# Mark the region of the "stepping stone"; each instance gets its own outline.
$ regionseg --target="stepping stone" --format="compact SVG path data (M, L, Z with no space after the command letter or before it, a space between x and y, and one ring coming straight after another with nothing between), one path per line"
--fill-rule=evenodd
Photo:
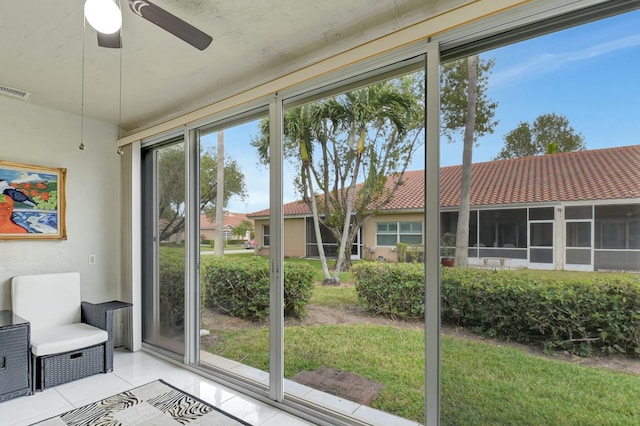
M335 395L360 404L369 406L383 386L379 383L350 372L331 369L325 367L321 367L313 371L308 371L304 370L291 378L293 381L330 394Z

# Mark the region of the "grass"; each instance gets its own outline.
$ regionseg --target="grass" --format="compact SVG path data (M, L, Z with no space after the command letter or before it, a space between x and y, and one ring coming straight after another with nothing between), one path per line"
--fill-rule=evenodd
M627 374L551 360L525 353L520 350L454 337L442 336L442 425L623 425L640 424L640 405L636 401L640 390L640 377ZM352 372L384 384L384 388L371 405L375 408L420 422L423 418L424 390L424 337L421 331L363 324L298 327L285 328L285 377L290 377L303 370L313 370L322 366ZM266 327L222 334L222 344L215 352L268 372L268 332Z
M623 373L551 360L525 353L518 349L501 347L458 338L442 338L442 424L505 425L640 425L640 406L635 400L640 388L640 377Z
M640 425L640 405L636 402L640 391L640 376L542 358L513 348L456 337L443 336L441 340L441 368L442 425ZM371 405L375 408L419 422L423 422L424 398L424 335L422 331L366 324L290 326L285 328L285 377L289 378L303 370L313 370L322 366L352 372L383 384L383 389ZM211 331L216 337L216 346L201 348L265 371L269 369L268 328L251 328L233 332ZM358 304L354 286L333 287L316 284L311 303L336 308ZM557 280L584 277L597 273L523 270L516 273L541 274ZM320 281L322 276L319 260L290 259L286 262L309 262L315 269ZM342 282L354 282L349 274L341 275Z
M585 279L590 279L594 277L603 278L601 277L619 278L625 280L633 276L633 274L626 273L606 272L585 272L577 271L555 270L542 270L520 269L510 271L513 273L525 275L534 275L539 277L542 276L554 280Z
M318 259L296 258L289 258L284 260L287 262L302 262L306 263L310 265L314 268L315 272L314 280L321 282L324 278L324 274L322 270L321 261ZM342 283L354 283L353 273L347 271L339 272L339 278ZM333 274L333 269L331 269L335 267L335 260L331 259L327 259L327 263L332 276Z
M634 375L559 361L530 354L518 349L456 337L442 336L441 365L442 425L640 425L640 405L636 401L640 391L640 377ZM289 378L303 370L314 370L322 366L351 372L381 383L384 387L372 404L374 408L419 422L423 422L424 398L424 336L423 331L367 324L291 326L285 327L285 377ZM216 347L204 349L265 371L269 369L267 328L253 328L232 332L212 332L218 335ZM359 303L354 286L333 287L316 284L310 303L336 308L350 306ZM588 273L561 271L525 271L519 273L546 274L551 279L586 277ZM322 278L319 260L297 260L311 263Z
M358 305L359 303L355 287L351 286L343 287L337 287L327 286L320 284L316 284L313 293L310 303L335 308Z

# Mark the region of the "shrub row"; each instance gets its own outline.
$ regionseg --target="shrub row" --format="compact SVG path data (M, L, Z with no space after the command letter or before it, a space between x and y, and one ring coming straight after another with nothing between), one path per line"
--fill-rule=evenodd
M526 343L541 342L548 349L564 349L580 355L589 355L595 350L640 354L640 277L632 275L625 277L607 274L593 274L588 278L552 279L545 275L531 273L525 274L508 271L483 271L468 269L446 270L442 280L442 321L475 328L490 335Z
M545 274L454 268L443 268L441 278L441 316L443 323L461 325L490 336L525 343L541 343L548 349L562 349L582 355L590 355L594 350L640 354L640 277L633 275L625 276L606 274L593 274L588 278L552 279ZM423 317L424 265L363 263L354 268L358 295L366 308L380 314L410 318Z
M218 258L210 256L203 263L201 274L201 292L202 306L218 308L232 315L259 321L268 315L269 295L269 264L263 259L252 257L246 259L235 257ZM181 325L184 320L184 251L180 249L164 248L160 250L159 287L160 321L162 326L170 328ZM295 263L289 264L285 262L284 277L284 290L285 316L300 318L305 314L306 306L312 294L314 272L312 267L304 263Z
M263 259L255 257L245 259L235 257L221 257L208 260L202 281L206 306L213 309L218 309L230 315L259 321L263 319L269 314L269 263ZM306 306L312 294L314 272L311 266L303 263L285 263L284 270L284 315L296 318L302 318L306 312Z
M160 319L161 326L171 328L182 325L184 320L184 251L181 249L176 249L164 247L160 249L159 288L159 311L161 312Z
M409 319L424 319L424 265L413 263L392 263L360 262L352 266L351 270L356 281L355 285L359 300L365 309L376 314Z

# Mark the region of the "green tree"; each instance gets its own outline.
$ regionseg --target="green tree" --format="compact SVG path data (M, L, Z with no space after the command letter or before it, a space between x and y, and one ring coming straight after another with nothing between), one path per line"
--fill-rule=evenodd
M288 112L285 119L285 128L284 133L293 147L297 147L301 168L299 180L299 188L304 199L310 207L312 214L317 246L324 276L324 284L333 283L326 259L320 227L320 222L314 188L314 172L311 166L312 162L311 158L314 146L312 141L317 140L326 148L327 137L322 128L323 119L329 111L320 104L309 104L294 109Z
M504 135L504 145L496 159L506 159L549 154L559 152L581 151L586 149L583 136L572 128L567 117L553 113L539 115L532 124L525 122L520 122L516 128Z
M455 266L467 266L468 261L469 220L472 171L471 171L473 147L478 138L488 133L492 133L498 121L494 119L497 103L490 100L487 95L488 79L495 61L480 59L476 54L467 58L443 64L441 74L441 109L442 133L453 143L461 132L463 137L463 155L460 197L460 208L456 233L456 249L454 261Z
M241 221L237 226L232 229L231 235L239 239L243 239L246 235L248 231L251 237L253 236L254 228L253 224L250 220L246 220Z
M314 172L311 168L311 156L314 150L314 141L320 141L325 147L327 138L323 130L323 122L325 118L326 111L321 103L303 105L287 111L284 117L284 155L294 166L300 168L300 174L295 179L294 183L301 195L304 202L310 207L312 214L317 247L323 271L325 284L332 282L324 251L316 198L314 187ZM269 119L263 119L260 124L260 133L250 142L256 148L261 164L269 164Z
M159 179L159 216L165 224L161 229L160 241L166 241L174 235L180 235L184 228L185 218L185 156L182 144L160 151L159 167L162 173L158 173ZM217 159L215 154L207 151L201 155L200 164L200 194L199 209L210 217L215 216L215 203L217 192ZM225 205L232 196L239 196L243 198L246 196L245 178L237 162L227 157L225 161L225 177L224 200Z
M375 210L389 203L395 190L402 184L403 175L415 150L423 140L424 94L422 73L381 82L308 105L287 111L284 118L285 154L301 171L296 183L303 198L313 212L315 202L318 211L314 214L315 226L324 225L339 243L337 266L333 277L328 277L328 267L325 271L325 281L339 282L338 274L343 267L350 264L350 249L360 228L375 214ZM268 161L268 125L263 125L261 134L252 141L263 161ZM389 183L386 177L393 174Z

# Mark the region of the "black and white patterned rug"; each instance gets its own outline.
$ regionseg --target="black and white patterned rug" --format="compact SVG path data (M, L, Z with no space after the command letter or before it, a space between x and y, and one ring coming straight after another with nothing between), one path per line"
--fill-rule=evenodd
M251 425L217 408L162 381L158 380L85 406L75 409L56 417L34 424L40 426L117 426L150 425L164 426L181 425L205 425L224 426Z

